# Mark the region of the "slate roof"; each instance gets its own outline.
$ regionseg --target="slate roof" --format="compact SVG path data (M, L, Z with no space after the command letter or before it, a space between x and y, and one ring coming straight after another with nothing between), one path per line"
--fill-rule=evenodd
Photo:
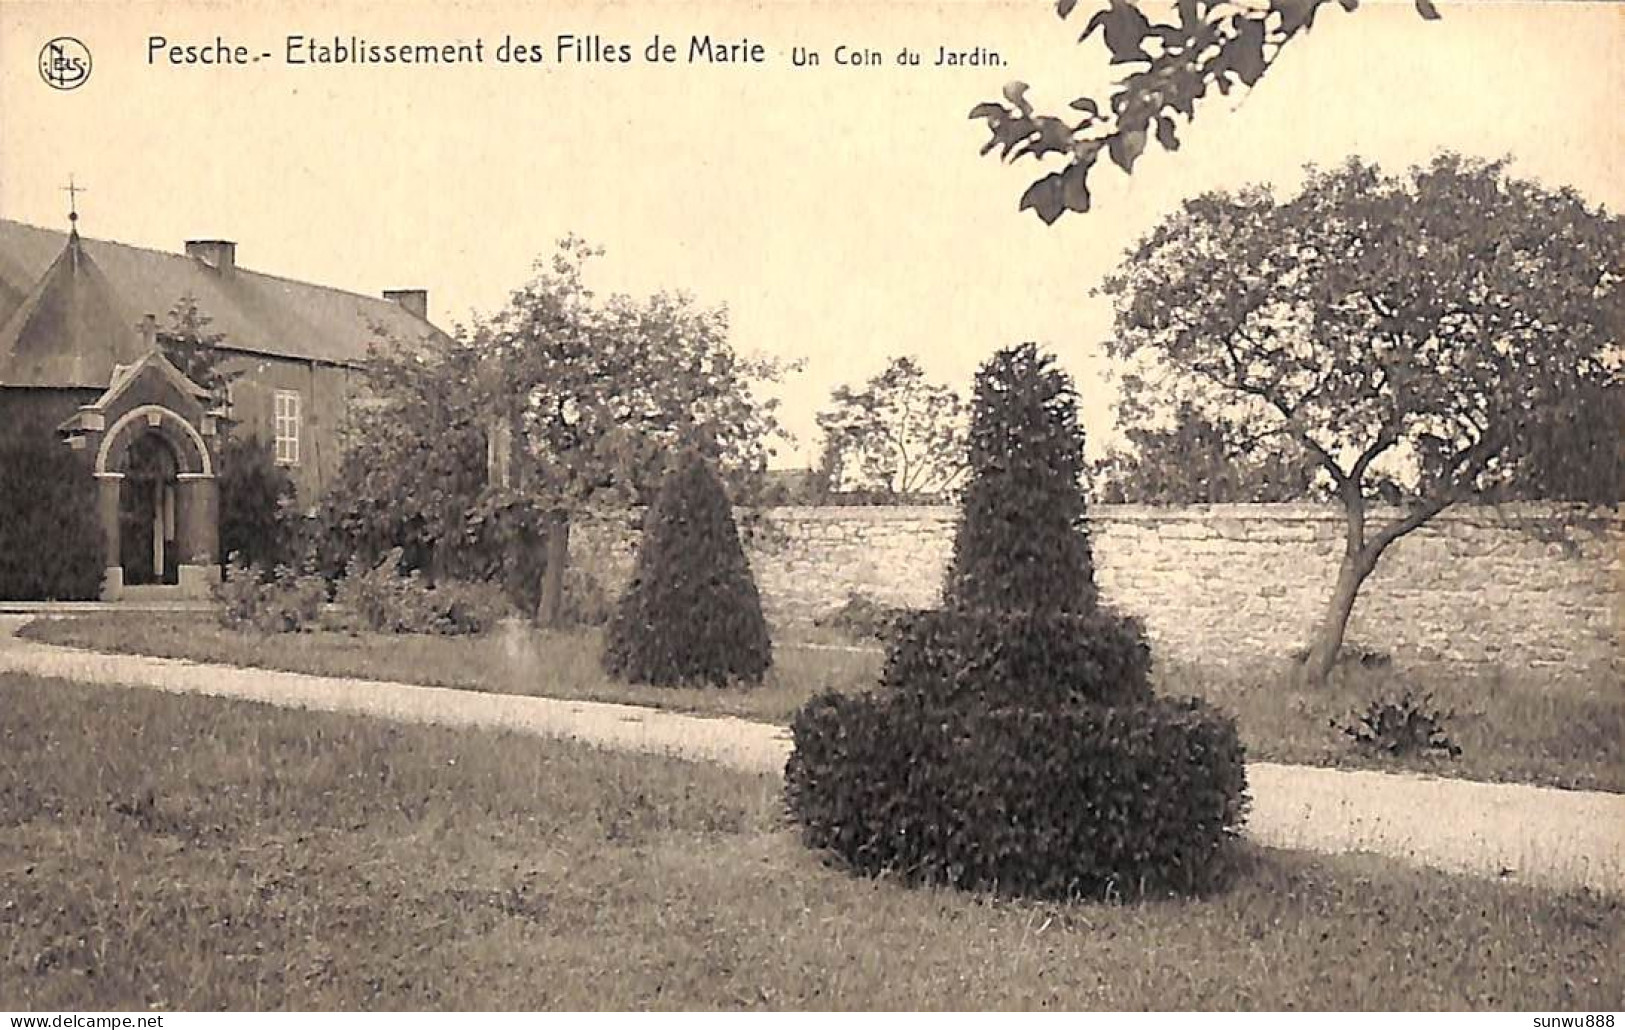
M96 387L106 385L119 365L138 361L144 341L96 262L78 245L64 247L44 273L0 325L0 385L39 387Z
M0 218L0 385L107 386L114 364L140 355L114 359L111 350L128 344L140 351L139 319L148 312L163 318L182 296L195 296L200 311L212 318L211 330L225 334L222 349L342 364L360 364L373 340L384 338L408 344L445 338L441 331L394 302L236 267L227 275L190 256L83 238L79 248L83 261L71 277L60 269L69 254L68 234ZM68 339L92 352L40 363L22 356L35 353L39 344L65 328ZM91 310L80 312L80 297L91 299ZM34 368L28 377L16 374Z

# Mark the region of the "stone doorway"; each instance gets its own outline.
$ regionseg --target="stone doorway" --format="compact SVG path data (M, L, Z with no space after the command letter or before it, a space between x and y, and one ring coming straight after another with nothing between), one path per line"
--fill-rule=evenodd
M148 431L132 441L125 455L119 505L119 556L125 586L172 584L179 583L180 548L176 545L176 507L179 464L173 449L160 433Z
M205 409L210 393L189 380L155 348L132 366L116 366L107 390L92 403L83 405L59 427L69 447L93 457L92 469L98 483L97 506L105 558L103 599L117 600L127 587L140 588L142 595L206 598L221 578L216 555L218 536L218 500L212 451L217 430L216 413Z
M129 409L104 431L97 429L96 471L99 487L98 503L108 559L104 583L103 599L116 600L129 589L139 588L142 596L207 597L220 575L215 563L217 504L211 454L200 432L172 409L149 403Z

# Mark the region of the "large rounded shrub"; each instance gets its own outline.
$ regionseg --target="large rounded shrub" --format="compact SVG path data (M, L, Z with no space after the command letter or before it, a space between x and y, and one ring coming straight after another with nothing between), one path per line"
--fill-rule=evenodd
M48 425L29 423L12 428L0 443L0 600L85 600L99 598L105 569L104 543L98 517L98 490L86 461L63 444Z
M1052 898L1199 891L1216 884L1224 864L1214 861L1240 828L1245 810L1243 753L1233 723L1197 699L1158 699L1122 706L1083 704L1043 708L926 705L910 695L887 693L854 696L829 692L800 709L791 726L795 747L786 768L786 797L808 845L835 853L853 870L870 875L888 872L914 882Z
M647 513L633 577L624 592L606 630L602 664L607 673L619 680L660 685L759 683L772 662L771 642L760 599L723 486L698 452L687 451L665 477L657 498Z

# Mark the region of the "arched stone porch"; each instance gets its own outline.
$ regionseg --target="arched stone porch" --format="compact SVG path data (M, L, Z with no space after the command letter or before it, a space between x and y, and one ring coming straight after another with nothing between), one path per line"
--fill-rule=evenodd
M96 455L95 472L99 488L99 507L107 564L104 594L114 598L132 586L173 586L183 596L205 596L217 578L218 500L211 454L200 432L176 412L155 403L130 409L106 431Z
M70 446L87 456L98 483L98 513L106 558L103 597L112 601L134 589L180 597L207 597L218 580L218 490L215 474L215 415L203 406L208 394L185 377L156 350L133 366L118 368L108 389L96 402L84 406L62 426Z

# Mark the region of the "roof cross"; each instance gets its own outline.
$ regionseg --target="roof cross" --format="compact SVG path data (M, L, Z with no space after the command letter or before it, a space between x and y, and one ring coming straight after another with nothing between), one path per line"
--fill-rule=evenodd
M69 218L71 223L76 223L78 219L76 207L76 194L82 192L88 192L87 188L77 187L74 181L74 177L70 174L69 184L61 188L63 192L68 192L70 196L70 213Z

